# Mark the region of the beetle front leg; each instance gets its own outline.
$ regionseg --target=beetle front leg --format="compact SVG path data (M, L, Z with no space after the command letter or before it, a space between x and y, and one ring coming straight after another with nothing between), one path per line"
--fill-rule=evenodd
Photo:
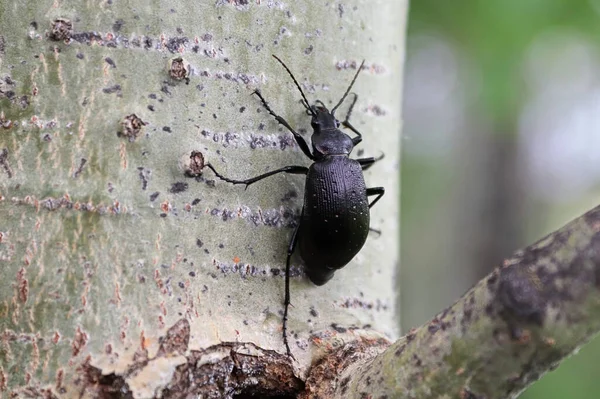
M308 168L303 166L288 166L275 170L262 174L253 178L248 179L244 180L236 180L228 178L224 176L217 172L213 166L209 162L205 165L210 168L218 178L229 183L234 184L246 184L246 190L249 185L273 175L280 173L297 174L301 174L306 175L308 172Z
M302 136L293 129L286 120L281 117L273 112L269 106L266 101L262 96L259 90L256 90L252 93L257 95L261 101L264 107L276 120L290 131L293 135L295 140L305 155L314 161L314 157L311 152L308 145Z
M369 204L369 208L370 208L384 195L385 191L384 187L375 187L373 188L367 188L366 193L367 197L375 195L377 195L377 197Z

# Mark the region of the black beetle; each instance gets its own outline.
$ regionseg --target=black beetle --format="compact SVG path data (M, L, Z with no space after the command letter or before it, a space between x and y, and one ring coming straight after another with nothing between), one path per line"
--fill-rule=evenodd
M283 325L283 338L288 355L292 357L287 338L287 319L290 300L289 283L290 260L297 244L307 274L312 282L317 285L323 285L333 277L334 272L348 264L364 245L370 228L370 217L369 210L384 194L384 187L366 188L362 172L383 157L373 158L350 159L349 156L354 147L362 141L362 134L350 124L349 118L357 99L356 94L344 121L340 123L333 114L348 95L364 64L360 65L348 88L338 103L330 112L320 100L311 106L297 81L287 66L277 56L272 56L283 65L302 95L302 103L307 113L312 116L311 125L314 131L311 137L312 153L303 137L292 128L284 119L273 112L258 90L254 91L266 109L276 120L290 131L303 153L314 162L310 167L300 166L289 166L274 170L246 180L235 180L225 177L218 173L210 163L206 164L218 178L233 184L245 184L246 188L251 184L278 173L301 174L306 175L304 202L300 221L293 234L288 247L286 263L285 295ZM357 137L351 138L339 129L340 124L355 133ZM368 196L377 196L370 204Z

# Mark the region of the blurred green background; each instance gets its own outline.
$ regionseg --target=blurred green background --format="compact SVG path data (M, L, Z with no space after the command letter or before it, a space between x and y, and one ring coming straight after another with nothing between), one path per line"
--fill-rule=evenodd
M533 242L600 203L600 11L600 0L413 0L410 6L403 113L405 121L402 145L402 261L401 282L402 326L405 331L424 322L462 295L473 283L488 273L515 250ZM579 399L600 398L600 339L595 339L521 395L525 399Z

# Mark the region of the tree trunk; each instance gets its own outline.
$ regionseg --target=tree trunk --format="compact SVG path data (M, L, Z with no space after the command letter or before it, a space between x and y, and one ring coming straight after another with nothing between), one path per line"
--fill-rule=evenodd
M301 390L312 363L332 349L352 342L365 346L363 353L378 353L397 332L394 291L398 259L398 190L401 87L406 1L249 1L93 2L73 4L41 0L32 5L0 0L0 264L3 278L0 284L0 396L92 397L115 395L126 397L230 397L241 394L272 395L295 394ZM312 103L318 99L332 106L341 98L362 59L366 66L352 90L359 95L352 122L365 136L354 156L386 156L365 174L368 186L385 186L386 195L371 211L371 225L382 233L370 235L362 251L324 287L315 287L304 276L298 256L293 258L289 327L294 363L287 358L281 337L286 250L303 202L303 177L277 175L244 189L216 179L210 170L192 180L185 176L191 151L199 151L222 175L241 180L287 165L310 165L290 135L265 110L251 91L259 88L273 110L307 137L312 132L295 85L271 54L279 56L289 67Z
M524 250L519 251L433 320L389 346L397 328L392 307L397 254L397 188L401 66L405 3L350 0L344 3L215 1L208 4L173 2L162 5L93 3L72 7L44 1L28 7L2 0L0 43L0 258L3 279L0 285L0 394L12 397L192 397L215 398L286 396L316 397L473 398L512 397L600 330L600 207ZM387 194L372 211L372 225L383 233L371 235L361 253L325 287L315 287L304 278L299 260L294 259L292 271L291 345L296 362L286 356L281 337L284 263L287 245L301 208L303 181L296 176L276 176L243 190L217 179L208 171L194 179L185 177L192 151L197 151L226 176L241 179L286 165L309 164L294 142L250 93L259 87L275 111L307 134L308 120L291 79L271 57L272 52L284 59L312 101L336 104L363 57L368 65L352 90L360 95L352 123L365 134L365 155L387 155L365 175L370 186L386 185Z

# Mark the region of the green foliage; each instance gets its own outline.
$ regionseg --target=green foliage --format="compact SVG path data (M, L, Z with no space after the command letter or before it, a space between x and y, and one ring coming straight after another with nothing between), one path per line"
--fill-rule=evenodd
M537 383L531 386L521 397L521 399L561 399L565 398L574 399L588 399L597 396L600 391L600 381L597 377L599 369L597 360L600 355L600 340L597 338L589 344L585 346L581 352L563 362L558 369L546 375Z
M600 7L594 9L593 2L586 1L552 0L460 0L453 1L435 0L420 0L411 3L409 22L409 35L433 31L441 34L455 45L465 58L478 69L481 88L480 99L483 112L499 123L515 119L527 97L526 86L521 83L521 74L525 54L532 42L538 35L551 30L565 28L574 29L591 36L598 33L599 28L598 19Z
M523 65L530 46L538 36L550 32L570 32L589 37L592 44L599 33L600 3L582 0L419 0L411 3L409 22L409 35L432 34L438 35L448 41L468 64L472 65L476 73L472 77L480 81L468 83L480 91L470 98L469 107L475 107L474 114L483 113L494 125L510 129L494 129L504 134L516 134L515 126L527 98L527 85L522 80ZM583 349L582 353L566 361L556 370L550 373L520 396L527 399L579 399L596 397L600 391L600 381L597 377L599 369L597 359L600 354L600 340L596 340ZM410 174L402 173L410 181ZM407 187L407 179L402 184Z

